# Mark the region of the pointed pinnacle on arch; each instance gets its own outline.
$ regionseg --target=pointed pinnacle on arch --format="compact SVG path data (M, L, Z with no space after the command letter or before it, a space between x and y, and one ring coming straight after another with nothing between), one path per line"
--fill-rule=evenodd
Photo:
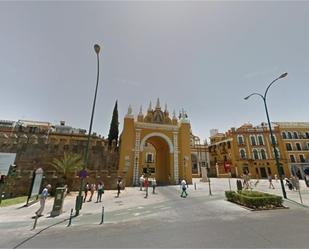
M143 115L142 110L142 104L140 107L140 110L138 115L141 116Z
M157 98L156 109L160 109L161 107L160 106L160 102L159 98Z
M152 111L152 102L150 101L148 109L148 111Z
M177 119L176 114L175 108L173 111L173 119Z
M132 114L132 109L131 104L129 104L128 109L128 110L127 114L130 115Z

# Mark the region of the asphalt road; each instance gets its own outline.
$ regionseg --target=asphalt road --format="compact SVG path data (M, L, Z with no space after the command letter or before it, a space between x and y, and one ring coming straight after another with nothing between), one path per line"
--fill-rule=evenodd
M292 208L268 211L250 211L224 200L222 196L195 195L190 188L188 198L180 198L179 193L175 188L163 187L158 189L158 193L165 196L170 200L152 205L143 205L112 213L106 213L106 222L102 225L94 225L93 221L98 220L98 215L90 215L86 219L93 225L80 224L67 228L63 225L56 226L41 233L20 246L20 248L309 248L308 230L309 224L309 209L290 204Z

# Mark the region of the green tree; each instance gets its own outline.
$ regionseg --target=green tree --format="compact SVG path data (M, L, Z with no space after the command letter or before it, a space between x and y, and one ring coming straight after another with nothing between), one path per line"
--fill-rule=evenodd
M112 145L112 141L115 140L117 146L118 141L118 137L119 131L118 127L119 125L118 118L118 114L117 101L116 101L113 112L112 120L111 121L110 128L108 136L109 147L110 146Z
M71 189L73 181L73 177L75 176L71 175L78 170L82 169L83 167L83 163L80 155L71 153L68 153L64 152L64 155L62 159L60 159L54 158L50 164L51 165L60 173L61 173L63 181L62 184L67 184L69 190L70 189Z

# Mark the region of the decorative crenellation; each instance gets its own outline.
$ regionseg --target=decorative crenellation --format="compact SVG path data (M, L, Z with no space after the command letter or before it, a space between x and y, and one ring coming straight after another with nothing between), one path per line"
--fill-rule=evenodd
M147 110L147 112L144 117L141 108L138 114L137 119L138 122L149 123L153 123L163 125L178 125L178 120L182 123L189 123L187 112L183 109L180 111L179 116L177 119L175 109L172 114L173 114L172 119L169 115L169 112L167 106L167 104L165 104L164 109L164 111L161 110L161 107L159 97L154 108L152 108L152 103L150 100L149 106ZM128 111L127 117L129 114L130 118L132 114L131 113L130 115Z

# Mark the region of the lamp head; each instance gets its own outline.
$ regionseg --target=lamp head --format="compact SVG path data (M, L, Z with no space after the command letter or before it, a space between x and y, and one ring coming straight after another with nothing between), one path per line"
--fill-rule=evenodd
M244 100L248 100L250 96L250 95L246 97L245 96Z
M97 44L94 45L94 49L97 55L98 53L99 55L100 50L100 46Z
M285 77L289 74L287 72L283 73L283 74L279 76L279 80L280 79Z

